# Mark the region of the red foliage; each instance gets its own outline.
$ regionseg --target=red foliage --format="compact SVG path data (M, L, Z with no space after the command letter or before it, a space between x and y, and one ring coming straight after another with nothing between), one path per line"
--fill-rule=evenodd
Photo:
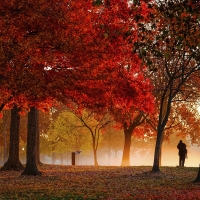
M2 56L0 62L1 69L0 76L1 87L0 90L2 94L0 100L1 104L16 103L23 107L33 105L41 108L41 101L44 108L51 104L55 100L61 101L69 105L73 102L77 103L83 107L96 108L108 108L119 107L128 110L133 106L148 112L152 110L153 98L151 94L151 85L142 75L142 70L144 69L138 56L132 52L134 42L137 38L137 25L138 21L142 22L147 19L148 11L148 7L143 0L140 5L128 5L127 1L115 0L110 0L110 6L94 6L92 1L88 1L42 0L44 1L36 0L24 1L20 3L16 0L4 1L0 6L0 12L2 13L0 17L0 26L1 34L0 36ZM135 16L141 16L134 21Z

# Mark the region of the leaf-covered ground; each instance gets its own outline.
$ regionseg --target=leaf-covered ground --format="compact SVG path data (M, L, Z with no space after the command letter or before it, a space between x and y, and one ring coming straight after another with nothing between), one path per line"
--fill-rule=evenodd
M140 166L138 167L110 167L102 166L98 167L88 166L68 166L46 165L42 165L37 168L42 172L42 176L21 176L21 172L11 171L0 171L0 199L28 199L32 200L36 199L39 200L48 199L52 200L65 199L91 199L96 200L100 199L107 200L128 200L126 199L151 200L156 199L173 200L180 199L178 200L200 199L200 183L191 183L196 177L198 172L198 168L191 168L187 167L183 168L177 167L161 167L162 173L159 174L150 172L151 167Z

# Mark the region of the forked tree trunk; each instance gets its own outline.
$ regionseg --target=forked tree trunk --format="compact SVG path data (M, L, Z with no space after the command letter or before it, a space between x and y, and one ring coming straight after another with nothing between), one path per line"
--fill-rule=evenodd
M19 170L23 170L24 168L24 167L21 163L19 159L19 131L20 119L19 110L16 105L11 109L11 114L10 131L10 141L9 152L9 156L7 161L1 169L2 170L14 170L18 171Z
M121 166L130 166L130 152L131 142L132 130L128 129L126 130L124 130L125 139L124 144L124 146L123 153Z
M123 126L124 126L124 134L125 136L124 147L122 161L121 166L130 166L130 156L131 140L132 134L134 130L137 126L139 126L144 122L143 113L141 112L139 113L138 113L134 120L130 120L130 124L128 125L126 121Z
M30 112L28 114L28 126L27 143L26 162L26 166L24 171L23 171L22 175L41 175L41 172L38 171L36 159L36 144L37 140L36 139L37 131L38 115L38 111L35 107L31 107L30 110Z

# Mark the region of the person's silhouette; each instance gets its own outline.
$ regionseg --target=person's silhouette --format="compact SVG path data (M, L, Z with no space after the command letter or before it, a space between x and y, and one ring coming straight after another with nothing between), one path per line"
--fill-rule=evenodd
M179 166L180 166L184 167L185 159L187 155L187 153L186 144L182 142L182 141L181 139L177 146L178 150L179 148L179 154L178 152L179 158Z

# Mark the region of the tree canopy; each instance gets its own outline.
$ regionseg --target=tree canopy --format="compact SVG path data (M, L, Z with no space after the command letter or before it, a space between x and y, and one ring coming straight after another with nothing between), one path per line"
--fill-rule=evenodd
M198 100L199 96L199 68L200 38L199 19L200 15L199 10L199 3L196 1L190 1L184 0L182 1L165 1L167 2L160 1L153 5L152 6L152 23L145 27L141 25L140 33L143 40L137 42L136 45L140 47L137 51L143 59L143 60L149 67L151 73L150 75L154 85L154 92L156 100L156 115L157 125L156 123L157 139L155 153L153 171L159 171L159 160L160 150L164 135L164 130L167 124L171 123L173 120L173 115L169 122L169 118L172 113L172 107L175 111L177 105L181 106L183 101L188 102L194 102Z
M14 102L23 107L27 107L31 105L39 107L47 107L54 100L62 101L69 106L74 102L85 107L95 107L102 108L114 106L122 106L127 109L132 105L146 111L152 110L153 98L151 92L150 82L143 77L141 69L144 68L138 56L132 51L133 47L133 43L137 37L137 26L138 20L134 19L140 15L139 21L145 21L149 12L148 4L143 1L139 5L129 4L126 1L114 0L109 1L110 7L105 3L97 5L92 1L74 1L54 0L46 1L32 0L20 2L16 0L4 1L0 7L1 17L1 22L0 26L1 30L0 40L1 49L0 70L1 94L1 109L10 103Z

